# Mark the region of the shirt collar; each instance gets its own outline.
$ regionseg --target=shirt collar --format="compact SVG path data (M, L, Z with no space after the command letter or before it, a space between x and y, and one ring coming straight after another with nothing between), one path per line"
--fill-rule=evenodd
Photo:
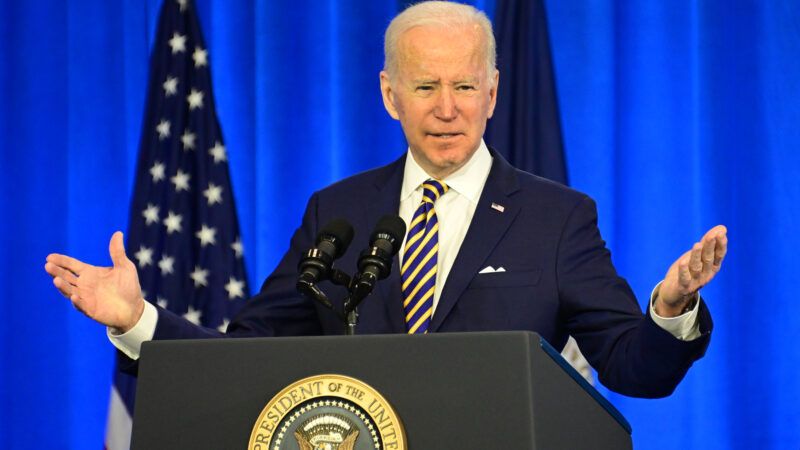
M443 180L449 188L468 198L472 203L477 203L492 165L492 157L484 141L481 140L479 147L466 164ZM421 186L423 182L431 178L417 163L409 149L407 154L400 197L401 202L405 200L415 192Z

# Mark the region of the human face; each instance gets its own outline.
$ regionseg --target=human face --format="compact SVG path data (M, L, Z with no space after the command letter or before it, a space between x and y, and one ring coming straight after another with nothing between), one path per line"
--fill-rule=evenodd
M400 121L414 159L432 177L443 179L463 166L478 149L488 120L492 115L495 106L499 73L495 70L493 79L489 79L486 71L483 37L479 27L475 25L453 28L430 26L420 26L409 29L401 35L398 41L397 73L391 75L383 70L380 75L384 105L391 116Z

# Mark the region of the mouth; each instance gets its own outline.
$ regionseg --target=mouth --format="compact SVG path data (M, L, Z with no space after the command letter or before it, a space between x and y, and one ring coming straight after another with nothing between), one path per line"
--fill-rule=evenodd
M428 135L437 139L444 139L442 140L452 139L456 138L462 135L464 133L455 132L451 132L449 133L428 133Z

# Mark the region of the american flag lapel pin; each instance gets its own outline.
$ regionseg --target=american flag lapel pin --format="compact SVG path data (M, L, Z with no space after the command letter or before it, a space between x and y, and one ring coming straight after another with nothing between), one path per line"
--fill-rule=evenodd
M493 202L491 205L491 208L499 212L504 212L504 206Z

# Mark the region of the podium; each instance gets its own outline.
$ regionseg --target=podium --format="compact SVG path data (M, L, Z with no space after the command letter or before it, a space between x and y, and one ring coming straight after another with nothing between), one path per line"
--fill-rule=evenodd
M132 449L252 449L251 435L270 400L291 384L308 377L333 373L359 380L377 391L396 413L405 431L405 449L632 449L630 426L616 409L570 367L552 347L534 332L490 332L486 333L448 333L424 335L386 335L157 341L144 343L141 355L132 440ZM279 406L272 412L301 407L301 397L294 404ZM302 448L287 436L284 448ZM388 440L384 448L394 448ZM372 448L360 444L352 448Z

